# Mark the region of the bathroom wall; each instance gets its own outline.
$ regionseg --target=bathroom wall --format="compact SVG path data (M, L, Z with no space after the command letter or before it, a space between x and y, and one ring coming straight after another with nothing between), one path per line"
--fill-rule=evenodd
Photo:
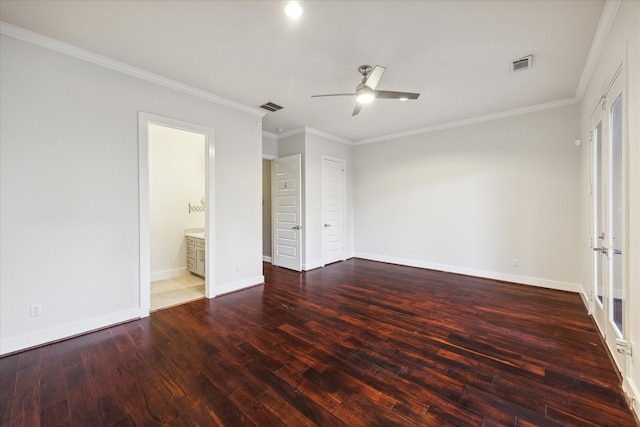
M150 225L150 233L151 243L150 247L151 277L152 281L176 277L188 273L186 267L186 243L184 232L186 228L205 228L205 218L204 211L189 212L189 204L199 207L205 194L206 167L205 162L205 135L157 125L149 125Z

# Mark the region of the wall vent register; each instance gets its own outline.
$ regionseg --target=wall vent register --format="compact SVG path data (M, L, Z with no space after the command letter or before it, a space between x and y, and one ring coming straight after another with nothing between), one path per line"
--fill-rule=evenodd
M511 61L510 65L511 69L512 72L526 70L532 67L532 55L530 55Z

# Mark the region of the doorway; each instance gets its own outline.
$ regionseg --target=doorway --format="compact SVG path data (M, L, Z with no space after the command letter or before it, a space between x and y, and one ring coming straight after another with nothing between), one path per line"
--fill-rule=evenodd
M140 303L141 317L147 316L151 308L151 279L171 280L181 276L190 277L187 267L187 249L186 245L187 233L201 232L204 249L204 297L212 298L211 278L215 277L213 245L214 237L213 217L214 211L214 129L172 119L141 112L139 116L139 195L140 217ZM155 166L151 164L164 157L167 162L174 163L178 157L189 157L188 152L200 151L198 156L205 165L196 175L200 174L200 185L191 192L185 190L184 184L198 179L194 177L185 180L168 177L162 182L151 182L152 178L159 175L153 172ZM167 217L175 219L176 215L184 217L178 230L158 229L158 224L166 223ZM189 150L186 145L180 146L180 142L175 140L176 134L182 140L186 139L199 146ZM157 245L170 247L167 253L157 258ZM158 134L173 135L173 139L159 144ZM151 151L157 148L156 143L165 148L159 157ZM177 197L153 197L152 192L166 193ZM184 168L179 173L190 174L194 172ZM157 209L159 198L164 204L162 208ZM186 193L187 199L178 199ZM196 213L200 213L200 217L190 216ZM152 261L152 243L154 248ZM186 284L194 284L187 280Z
M166 308L204 297L205 257L202 239L204 232L206 203L205 194L206 169L205 152L205 138L204 134L149 123L149 173L151 300L150 311ZM196 236L199 246L195 248Z

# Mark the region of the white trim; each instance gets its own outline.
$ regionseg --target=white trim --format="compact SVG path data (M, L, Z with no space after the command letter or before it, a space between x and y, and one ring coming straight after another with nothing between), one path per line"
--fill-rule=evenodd
M113 59L51 38L2 21L0 21L0 33L16 39L46 48L109 69L144 80L200 98L230 108L244 112L260 118L265 116L266 112L214 94L144 70Z
M303 133L308 133L336 142L352 146L356 145L354 141L350 140L334 135L330 134L314 128L305 126L301 128L295 128L277 135L264 131L263 130L263 135L271 137L276 137L277 140Z
M267 256L263 255L263 262L272 263L272 258L271 256Z
M637 418L640 407L638 404L638 400L640 397L640 389L635 383L633 378L629 375L623 377L623 382L622 384L624 392L626 393L630 408L634 413Z
M589 297L588 297L587 293L584 292L584 289L581 285L579 292L581 299L585 308L585 309L589 315L592 315L590 307Z
M212 290L212 297L218 297L229 293L234 292L245 289L264 284L264 276L260 275L234 282L227 283L219 286L215 286Z
M180 277L187 275L188 273L187 267L182 267L175 269L167 270L156 272L150 274L150 281L152 282L161 280L165 280L173 278Z
M422 128L361 140L354 142L354 145L362 145L366 144L422 134L459 127L500 119L540 111L547 110L579 103L580 99L573 97L545 103L534 105L481 116L444 123Z
M148 156L149 148L148 125L153 124L205 135L206 160L206 172L205 195L207 201L205 217L205 251L206 255L205 264L205 297L213 298L212 279L215 275L215 201L215 129L208 127L139 111L138 115L139 151L139 249L140 253L139 290L139 299L142 317L148 316L150 308L150 284L151 280L150 265L150 231L149 216L150 212L149 203L149 160Z
M32 347L53 342L115 325L121 323L145 317L140 308L133 308L127 310L103 315L68 324L63 325L8 339L0 340L0 354L5 354L28 349Z
M262 132L262 136L264 136L278 140L278 134L276 134L263 130Z
M356 253L354 257L388 263L421 268L459 274L491 279L520 284L566 291L577 293L581 293L581 287L579 284L525 276L516 275L505 273L473 269L464 267L440 264L417 260L406 259L362 253Z
M340 143L348 145L355 145L353 141L333 135L310 127L305 127L304 129L307 133L315 135L330 140Z
M278 158L278 156L264 153L262 153L262 159L265 160L274 160Z
M597 64L599 58L607 37L612 27L622 0L608 0L605 4L591 45L590 50L577 87L575 97L581 100Z
M300 134L305 132L305 128L295 128L277 135L277 139L280 140L280 139L295 135Z
M318 260L310 263L303 263L302 268L303 271L307 271L322 267L324 267L324 262L323 264L322 260Z

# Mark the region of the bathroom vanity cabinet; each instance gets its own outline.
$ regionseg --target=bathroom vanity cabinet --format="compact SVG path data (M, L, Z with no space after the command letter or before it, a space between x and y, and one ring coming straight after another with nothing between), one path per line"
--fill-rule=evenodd
M187 246L187 267L190 272L204 278L205 276L205 242L204 238L190 236L186 236Z

